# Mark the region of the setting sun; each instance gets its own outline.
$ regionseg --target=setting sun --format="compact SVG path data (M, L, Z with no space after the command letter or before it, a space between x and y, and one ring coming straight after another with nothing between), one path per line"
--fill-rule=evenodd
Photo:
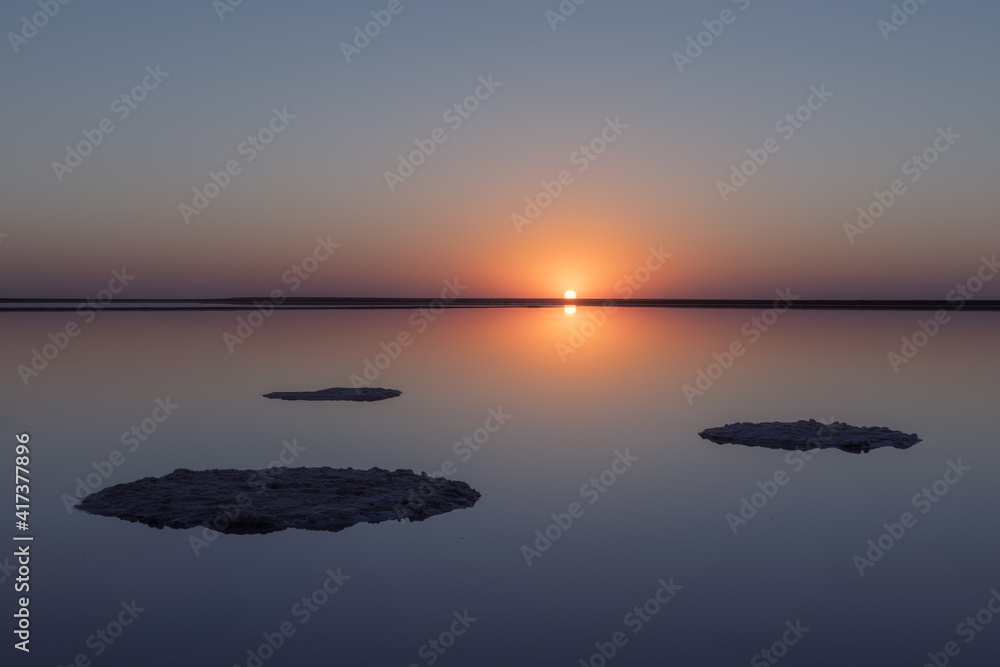
M564 309L566 313L571 315L576 312L576 305L565 305ZM576 295L575 291L571 290L567 290L564 294L564 299L575 299Z

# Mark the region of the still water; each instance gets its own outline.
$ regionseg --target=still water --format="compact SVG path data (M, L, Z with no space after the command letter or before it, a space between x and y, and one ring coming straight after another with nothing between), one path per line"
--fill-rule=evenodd
M1000 585L1000 539L994 515L1000 499L1000 438L996 430L999 314L961 312L895 370L887 357L918 330L923 313L786 312L765 325L760 311L622 309L611 314L583 307L571 315L557 309L448 310L432 319L402 311L278 311L235 345L236 313L101 313L26 385L17 372L74 314L4 314L1 429L12 453L17 432L31 435L31 653L16 664L170 665L766 665L921 665L951 649L950 665L997 665L1000 619L987 607ZM263 468L276 459L297 465L440 471L445 466L484 495L476 506L415 523L360 524L338 533L291 530L265 535L220 535L198 530L162 530L67 509L67 500L89 476L101 488L183 468ZM809 418L888 427L922 437L915 447L854 454L833 450L798 453L710 443L698 431L738 421L792 421ZM346 386L367 372L373 385L399 389L403 396L376 403L270 402L261 393ZM6 601L14 583L9 557L1 574Z

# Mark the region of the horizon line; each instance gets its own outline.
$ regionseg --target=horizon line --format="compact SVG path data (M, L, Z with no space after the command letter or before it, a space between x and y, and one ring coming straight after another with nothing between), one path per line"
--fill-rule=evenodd
M892 299L697 299L660 299L568 298L466 297L449 298L439 297L283 297L279 300L268 296L252 297L198 298L114 299L102 303L92 298L0 298L0 312L64 312L78 310L138 311L251 310L263 309L286 310L374 309L455 308L551 308L571 306L582 307L623 307L733 309L783 308L807 310L959 311L1000 311L1000 300Z

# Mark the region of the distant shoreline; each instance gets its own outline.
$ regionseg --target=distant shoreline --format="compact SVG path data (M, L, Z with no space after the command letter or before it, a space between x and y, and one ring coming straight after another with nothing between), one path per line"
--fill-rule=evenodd
M289 297L276 304L267 296L198 299L118 299L99 305L98 309L106 311L238 311L255 310L261 307L279 310L325 310L338 309L353 310L441 308L561 308L565 306L592 307L688 308L705 309L764 309L773 307L775 299L612 299L590 298L567 299L561 298L457 298L450 300L435 298L408 297ZM951 311L957 310L978 311L1000 311L1000 300L969 300L954 302L940 299L928 300L799 299L781 304L792 309L802 310ZM54 298L33 299L27 298L0 298L0 312L68 312L88 303L88 299Z

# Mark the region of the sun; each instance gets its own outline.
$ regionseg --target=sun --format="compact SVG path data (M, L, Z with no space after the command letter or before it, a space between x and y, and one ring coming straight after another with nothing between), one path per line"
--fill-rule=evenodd
M564 308L566 314L571 315L576 312L576 305L565 305ZM570 300L576 298L576 293L572 290L567 290L564 294L564 298Z

